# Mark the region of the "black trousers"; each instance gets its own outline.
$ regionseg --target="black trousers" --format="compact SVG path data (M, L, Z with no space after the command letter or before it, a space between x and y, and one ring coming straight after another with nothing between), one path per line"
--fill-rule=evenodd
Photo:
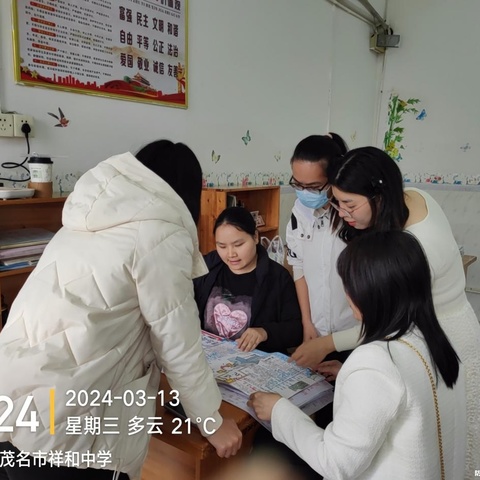
M0 480L95 480L112 480L114 473L112 470L103 470L91 468L82 469L71 467L59 466L61 467L46 465L42 466L38 466L33 462L33 457L29 457L30 461L30 466L26 467L18 466L16 462L13 467L6 465L5 458L3 452L15 452L15 457L21 452L9 442L0 442L0 463L6 466L0 467ZM122 473L117 477L121 480L129 480L129 475Z

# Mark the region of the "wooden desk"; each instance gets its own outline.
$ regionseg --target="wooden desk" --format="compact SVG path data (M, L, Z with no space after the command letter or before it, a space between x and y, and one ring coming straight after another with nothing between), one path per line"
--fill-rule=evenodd
M190 434L186 433L186 425L181 426L182 435L175 435L171 432L177 424L171 421L176 417L160 405L160 400L158 396L156 415L163 418L162 434L154 434L151 440L149 453L142 472L142 480L157 478L164 480L203 480L208 478L243 455L247 455L251 449L254 435L259 425L248 413L226 402L222 402L220 412L223 417L233 417L243 434L243 440L241 449L236 456L226 459L219 458L211 445L200 433L197 428L192 426ZM167 393L170 389L166 378L162 374L161 388ZM164 395L167 401L168 395Z

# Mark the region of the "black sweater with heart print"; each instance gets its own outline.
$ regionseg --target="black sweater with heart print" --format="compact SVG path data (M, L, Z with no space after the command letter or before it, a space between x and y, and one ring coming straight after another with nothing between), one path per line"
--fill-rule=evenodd
M296 347L302 343L303 335L303 329L301 319L301 313L293 280L286 268L269 258L267 252L261 245L257 245L257 265L255 269L255 275L256 283L252 300L250 324L252 328L259 327L264 328L268 336L267 340L259 344L257 348L262 351L287 353L287 348ZM204 313L212 289L216 283L221 271L229 268L221 259L216 250L207 254L204 258L209 269L209 273L194 280L195 296L199 311L199 315L202 327L204 326Z

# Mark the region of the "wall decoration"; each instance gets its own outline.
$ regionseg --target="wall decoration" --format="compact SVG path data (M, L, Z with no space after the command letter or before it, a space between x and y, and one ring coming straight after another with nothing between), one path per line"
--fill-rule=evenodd
M423 121L427 116L426 110L424 109L423 108L419 115L417 117L416 115L416 120L418 120Z
M480 186L480 175L469 174L450 173L446 174L425 172L421 173L416 172L414 173L403 173L403 179L405 183L411 183L441 185L470 186Z
M243 141L245 146L249 145L248 144L251 140L251 138L249 130L247 130L245 136L242 136L242 141Z
M468 152L466 151L471 149L471 148L470 144L467 142L466 144L460 147L461 151L462 149L464 153Z
M274 154L274 159L277 161L275 162L279 162L281 159L281 152L279 151Z
M69 121L65 116L63 112L60 107L58 108L59 114L58 116L50 112L46 112L49 113L47 114L55 118L60 123L58 123L53 126L58 127L67 127L69 123Z
M157 0L153 1L125 0L118 2L114 0L85 1L71 0L44 0L40 1L12 0L12 8L14 15L14 39L15 79L18 83L29 86L40 86L79 93L96 95L141 102L167 105L186 108L187 104L187 0Z
M397 94L391 94L388 105L388 128L384 136L384 140L383 144L385 152L389 154L394 160L399 161L402 159L400 151L404 149L403 143L404 135L404 128L400 124L403 120L404 115L410 113L417 114L419 113L415 106L420 100L415 98L411 98L407 100L401 100Z
M216 154L214 150L212 150L211 158L213 163L218 163L221 157L221 155L220 154Z
M59 192L60 196L65 195L73 191L75 185L78 179L83 175L80 171L76 173L68 173L61 175L55 175L54 190L55 192Z
M245 174L241 176L240 184L242 187L246 187L251 185L251 183L249 179L249 174Z
M228 186L235 186L236 184L236 183L233 178L234 174L235 173L229 173L228 175L227 173L226 184Z
M215 173L210 172L203 174L203 187L213 187L217 188L222 186L239 187L259 186L266 185L277 185L281 186L288 185L288 181L292 173L286 171L274 174L265 172ZM462 186L470 186L480 187L480 174L468 174L450 173L446 174L426 172L421 173L417 172L408 172L403 174L403 179L405 183L436 184ZM54 179L54 191L62 194L66 194L73 191L76 181L82 176L81 172L56 175ZM16 183L11 186L22 186Z
M291 175L291 172L282 172L278 173L266 172L242 172L238 173L234 172L221 172L223 173L203 172L203 187L238 187L279 185L280 186L287 185Z
M2 182L5 180L6 181L11 182L7 185L12 188L24 188L26 187L26 183L29 179L29 174L25 172L25 173L22 172L17 175L17 178L13 178L15 174L9 174L8 177L4 174L1 175L3 179Z

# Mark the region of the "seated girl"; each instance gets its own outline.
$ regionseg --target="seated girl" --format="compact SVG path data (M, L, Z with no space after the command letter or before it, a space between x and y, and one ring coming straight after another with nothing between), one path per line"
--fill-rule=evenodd
M269 352L279 351L285 353L288 348L298 346L302 341L303 332L300 309L293 280L287 270L281 265L270 259L266 251L259 243L259 237L255 222L249 211L242 207L229 207L220 214L215 223L214 230L216 249L205 256L205 260L209 269L209 273L195 280L195 296L199 310L202 328L216 335L236 341L241 351L250 351L256 348Z
M355 317L361 322L362 344L355 349L340 369L336 382L333 421L324 429L319 428L310 418L287 400L276 394L259 392L252 394L249 403L261 420L271 420L274 437L288 446L320 474L329 479L415 479L430 480L463 478L466 437L466 403L464 369L436 317L432 297L430 271L424 252L413 235L400 231L367 233L351 242L340 255L337 267Z

